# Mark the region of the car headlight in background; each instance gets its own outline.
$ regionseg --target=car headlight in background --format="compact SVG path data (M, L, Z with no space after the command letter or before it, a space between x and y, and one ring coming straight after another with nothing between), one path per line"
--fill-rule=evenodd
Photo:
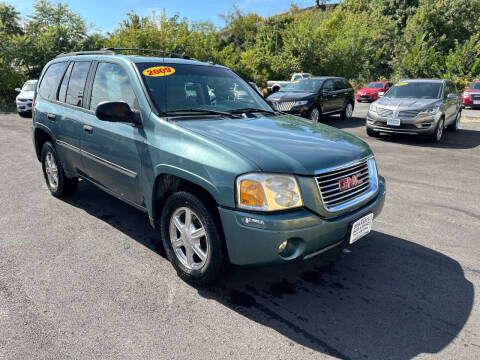
M308 100L300 100L302 101L297 101L294 106L299 106L306 105L308 102Z
M466 92L463 92L462 96L465 98L469 98L470 97L470 93Z
M303 206L303 203L297 181L294 176L279 174L257 173L250 173L237 178L236 182L237 196L237 205L239 208L264 211L271 211L287 209Z
M377 106L372 103L370 106L369 111L375 113L377 113Z
M440 107L432 107L430 108L424 109L420 111L420 114L434 115L439 112Z

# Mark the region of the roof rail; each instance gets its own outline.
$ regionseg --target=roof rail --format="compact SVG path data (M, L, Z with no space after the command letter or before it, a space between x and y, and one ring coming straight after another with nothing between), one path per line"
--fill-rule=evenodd
M70 56L85 55L114 55L120 52L124 52L128 51L135 52L145 52L161 54L165 57L166 56L178 58L196 60L187 55L178 53L160 50L153 49L135 48L115 48L104 48L100 50L90 51L84 51L65 53L61 53L55 57L58 58Z
M70 56L85 55L111 55L115 54L115 52L105 48L104 49L92 51L80 51L76 52L62 53L56 56L56 58L66 57Z
M129 51L136 52L145 52L161 54L165 56L175 57L185 59L190 59L195 60L191 58L191 57L184 54L180 54L178 53L161 50L152 49L138 48L105 48L101 50L104 51L110 51L114 53L121 52Z

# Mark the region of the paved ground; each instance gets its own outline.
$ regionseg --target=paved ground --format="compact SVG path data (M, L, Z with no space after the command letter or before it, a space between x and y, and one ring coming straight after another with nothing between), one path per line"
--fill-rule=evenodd
M375 221L373 233L353 246L334 268L324 269L319 259L282 267L256 268L234 268L216 288L196 289L182 282L154 244L158 234L151 230L145 215L83 182L76 196L67 202L49 196L31 145L30 121L14 115L0 115L0 354L0 359L157 359L163 358L221 359L317 359L321 358L364 359L408 359L413 358L480 359L480 249L480 191L478 185L480 170L480 122L463 122L458 133L448 133L444 143L436 145L411 137L374 139L366 137L363 118L368 105L359 105L351 122L333 118L326 122L366 139L375 152L380 171L388 180L388 195L383 214Z

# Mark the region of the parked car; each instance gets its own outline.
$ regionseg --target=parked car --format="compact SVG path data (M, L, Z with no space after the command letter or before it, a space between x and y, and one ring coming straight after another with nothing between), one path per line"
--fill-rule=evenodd
M274 111L264 99L242 79L226 67L180 58L164 58L141 56L119 56L115 49L105 51L64 54L49 62L43 70L35 101L33 117L33 134L36 156L41 163L47 187L54 197L65 197L75 193L79 177L148 214L152 226L158 230L168 258L183 279L196 284L209 284L221 275L226 261L238 265L287 263L323 254L336 254L347 244L353 243L370 231L373 217L381 211L385 196L385 179L378 175L372 151L363 140L340 130ZM248 96L238 99L233 89L244 91ZM213 101L209 91L215 94Z
M397 133L429 136L434 142L440 142L446 127L454 131L457 129L461 116L460 98L454 83L448 80L417 79L413 80L403 80L396 84L380 99L371 104L367 116L366 129L368 136L375 136L381 133Z
M354 101L353 88L344 78L336 77L314 77L289 84L279 91L267 97L267 99L275 110L297 115L310 119L314 122L318 122L322 115L341 114L341 118L348 119L352 116L354 107Z
M466 87L464 92L462 94L462 105L465 107L477 108L480 107L480 80L476 80L471 83L470 86Z
M381 81L371 82L359 90L356 95L356 99L360 102L365 101L371 102L376 100L387 92L391 86L391 82Z
M290 81L281 81L277 80L267 81L267 89L270 93L274 93L280 90L285 86L291 83L298 81L302 79L307 79L312 77L312 74L308 73L294 73L291 77Z
M29 80L24 83L21 89L17 87L15 90L19 93L16 98L16 105L18 114L23 117L31 116L32 109L32 105L34 94L35 89L37 84L37 80Z

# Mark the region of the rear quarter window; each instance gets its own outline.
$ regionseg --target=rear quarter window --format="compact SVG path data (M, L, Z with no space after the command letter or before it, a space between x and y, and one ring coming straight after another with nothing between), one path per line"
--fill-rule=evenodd
M60 80L64 73L67 63L65 62L61 62L59 63L55 63L50 65L46 71L44 75L41 83L39 89L39 94L44 98L50 100L56 100L57 92Z

